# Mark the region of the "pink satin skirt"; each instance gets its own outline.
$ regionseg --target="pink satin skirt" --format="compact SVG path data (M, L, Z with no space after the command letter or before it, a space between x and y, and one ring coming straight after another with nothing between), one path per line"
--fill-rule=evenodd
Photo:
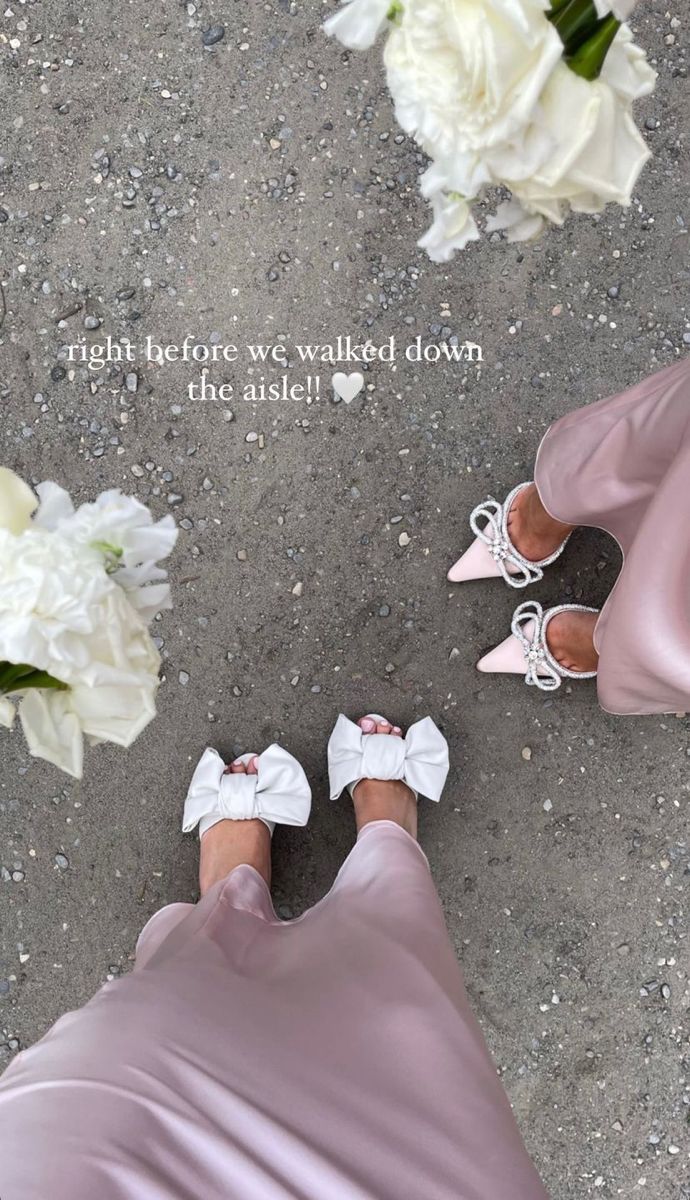
M546 1194L523 1146L514 1118L468 1001L426 860L417 843L392 822L378 822L365 827L327 897L297 920L277 920L266 885L252 867L239 866L196 905L173 905L153 917L140 936L134 973L104 986L86 1007L63 1017L40 1043L18 1055L0 1080L0 1195L3 1200L546 1200Z
M622 393L571 413L550 428L539 449L534 478L546 510L563 523L598 527L613 536L621 547L625 560L619 578L601 613L595 629L595 644L600 657L597 682L600 704L609 712L622 715L690 711L690 356Z

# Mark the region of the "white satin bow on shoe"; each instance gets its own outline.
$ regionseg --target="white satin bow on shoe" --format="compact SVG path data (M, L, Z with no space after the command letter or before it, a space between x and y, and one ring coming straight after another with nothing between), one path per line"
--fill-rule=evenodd
M337 799L346 787L351 794L361 779L403 780L417 796L421 794L434 801L439 801L449 768L448 746L446 740L429 716L411 725L404 738L387 734L367 734L356 724L340 713L328 744L328 762L331 799ZM368 714L371 719L380 722L385 719L375 714Z
M245 754L238 760L246 764L254 757L258 757L257 774L226 773L226 765L220 755L212 747L205 750L194 772L185 803L182 829L190 833L198 823L200 837L219 821L225 819L262 819L272 833L276 824L305 826L309 818L311 806L311 790L305 773L298 761L281 746L273 743L259 755Z

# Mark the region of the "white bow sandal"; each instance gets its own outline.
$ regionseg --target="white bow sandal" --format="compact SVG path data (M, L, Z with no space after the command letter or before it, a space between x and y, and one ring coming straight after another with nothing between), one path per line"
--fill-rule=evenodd
M311 808L311 790L305 773L299 762L281 746L272 743L261 755L245 754L237 760L245 764L258 756L257 774L230 773L220 755L212 747L205 750L194 772L185 803L182 830L190 833L198 824L200 837L222 819L242 820L258 818L266 824L272 835L276 824L303 826L307 824Z
M512 543L508 529L508 517L519 492L531 484L530 480L516 486L502 504L490 496L472 511L469 522L476 539L449 571L447 577L450 582L463 582L478 579L500 577L512 588L523 588L542 579L543 569L552 563L561 555L569 538L569 534L553 554L535 563L525 558Z
M560 664L549 650L546 633L549 622L556 615L562 612L583 612L598 613L597 609L575 604L563 604L544 611L537 601L527 601L516 607L511 624L511 635L477 662L477 670L488 673L523 674L527 684L544 691L555 691L561 686L563 679L588 679L596 676L597 671L581 672L571 671Z
M413 791L416 800L420 794L436 802L440 799L449 768L448 743L429 716L410 726L405 737L388 734L364 733L360 726L340 714L328 743L328 767L331 799L337 799L346 788L352 796L357 785L362 779L401 780ZM377 714L368 714L369 718L379 723L386 719Z

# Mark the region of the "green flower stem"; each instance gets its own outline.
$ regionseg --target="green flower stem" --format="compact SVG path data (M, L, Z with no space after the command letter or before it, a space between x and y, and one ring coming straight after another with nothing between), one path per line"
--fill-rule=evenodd
M402 0L392 0L387 13L387 18L390 22L398 24L400 23L404 10L404 5Z
M35 669L31 666L26 664L14 664L3 662L0 665L0 690L6 690L8 685L13 683L18 679L31 673Z
M597 79L601 71L608 52L621 26L621 22L611 13L599 21L591 37L572 55L566 59L569 68L584 79L591 81Z
M569 3L569 0L551 0L550 13L548 14L550 18L563 9L565 5Z
M574 54L577 50L595 31L598 21L597 12L593 0L567 0L567 2L557 9L549 18L557 31L564 45L566 57Z
M46 688L66 690L68 686L45 671L39 670L30 665L0 662L0 696L15 691L22 691L32 688Z

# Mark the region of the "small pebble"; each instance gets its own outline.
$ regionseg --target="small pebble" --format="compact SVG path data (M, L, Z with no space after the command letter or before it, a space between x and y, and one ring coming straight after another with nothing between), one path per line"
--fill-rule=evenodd
M210 27L202 32L202 42L204 46L209 47L218 43L225 37L225 27L221 24L217 24Z

